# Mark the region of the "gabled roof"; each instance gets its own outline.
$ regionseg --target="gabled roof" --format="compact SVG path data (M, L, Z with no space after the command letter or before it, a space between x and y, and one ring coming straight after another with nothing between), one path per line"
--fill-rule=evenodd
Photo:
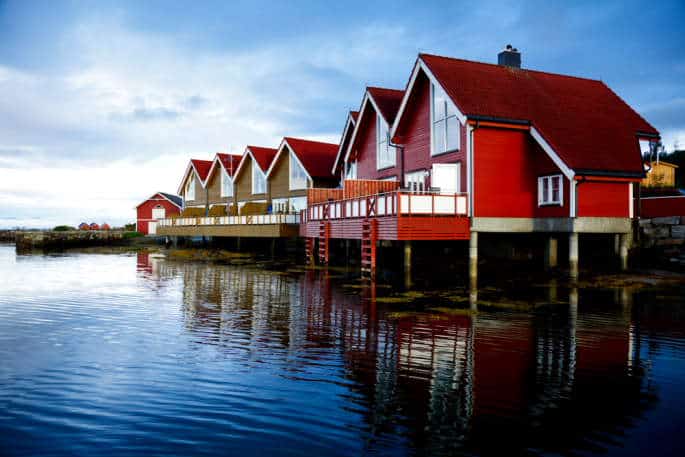
M493 120L503 122L529 123L534 138L547 150L553 151L563 163L578 174L623 174L638 176L642 175L642 164L638 141L639 136L649 137L658 136L657 130L647 122L601 81L426 54L419 54L407 92L410 91L418 69L423 70L432 82L437 83L455 104L460 116L474 120ZM407 93L392 131L394 136L400 122L409 94Z
M376 87L367 87L361 105L350 140L347 144L344 153L345 160L347 160L351 151L356 138L358 130L367 111L369 106L373 107L375 113L377 113L385 120L389 127L393 125L404 98L405 91L400 90Z
M222 153L216 153L214 160L212 161L212 165L207 175L205 182L205 186L214 172L218 167L222 167L227 172L230 177L233 177L236 170L242 158L242 155Z
M183 200L180 196L168 193L161 192L157 192L136 206L137 208L151 199L158 195L162 196L164 198L176 206L180 209L184 208L183 207Z
M359 115L359 111L349 111L341 137L339 146L337 154L333 165L332 172L334 174L336 174L338 168L341 163L341 159L345 152L345 147L352 134L357 121Z
M205 182L213 162L204 160L195 159L191 159L189 162L180 184L178 191L179 194L182 194L183 189L184 185L190 174L192 172L197 176L200 181L202 187L205 188Z
M280 155L286 146L292 151L310 178L329 179L335 178L331 171L339 148L339 144L315 141L289 137L284 137L278 150L278 155ZM267 173L267 177L271 173L278 159L274 159Z
M234 180L242 170L244 165L249 158L257 163L262 172L268 170L278 150L274 148L270 148L254 146L247 146L237 167L233 176Z

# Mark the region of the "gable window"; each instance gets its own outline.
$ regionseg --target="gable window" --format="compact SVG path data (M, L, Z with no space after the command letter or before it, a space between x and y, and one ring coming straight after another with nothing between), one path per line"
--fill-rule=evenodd
M221 179L221 197L233 197L233 183L231 178L228 174L226 170L222 168Z
M185 195L186 200L194 200L195 198L195 180L194 176L190 175L192 176L189 179L186 184Z
M305 171L298 160L292 152L290 152L289 171L290 176L289 185L289 189L292 190L307 189L307 175Z
M345 164L346 168L345 175L344 179L350 180L357 179L357 162L350 161Z
M377 115L376 137L377 155L377 169L381 169L395 166L396 154L395 147L391 146L390 142L388 126L384 119L379 115Z
M266 178L263 172L259 168L257 164L253 160L252 167L252 194L262 194L266 193Z
M543 176L538 178L538 206L549 205L563 205L563 196L562 175L552 175L550 176Z
M432 84L431 89L432 123L431 129L432 145L431 154L435 155L447 152L458 150L460 145L459 123L455 106L442 90L442 89Z

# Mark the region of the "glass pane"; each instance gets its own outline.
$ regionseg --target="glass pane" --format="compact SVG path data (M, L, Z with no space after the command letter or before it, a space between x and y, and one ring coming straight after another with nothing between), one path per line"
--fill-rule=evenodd
M445 97L446 105L446 115L447 117L452 116L456 116L457 112L455 107L453 103Z
M543 203L547 203L549 199L549 179L547 178L543 178L542 183L542 201Z
M440 153L445 151L445 120L444 120L433 123L433 150L434 154Z
M433 86L433 110L434 121L440 120L446 118L446 108L445 106L446 98L444 94L441 89L434 85Z
M552 202L560 202L560 179L558 176L552 178Z
M456 150L459 146L459 124L456 117L451 117L446 120L447 136L447 146L446 150Z

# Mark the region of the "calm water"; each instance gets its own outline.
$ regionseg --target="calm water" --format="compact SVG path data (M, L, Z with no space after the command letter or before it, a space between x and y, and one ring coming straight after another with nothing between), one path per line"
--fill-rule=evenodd
M457 287L388 300L389 288L364 288L333 274L166 261L149 255L84 254L16 256L12 246L0 246L0 455L414 455L418 454L685 455L681 429L685 422L685 290L675 288L659 290L569 290L550 283L517 285L506 292L487 286L479 292L477 312Z

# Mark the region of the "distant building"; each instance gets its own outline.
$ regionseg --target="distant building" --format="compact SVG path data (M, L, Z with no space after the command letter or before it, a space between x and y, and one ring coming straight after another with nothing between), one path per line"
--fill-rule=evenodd
M137 231L146 235L156 235L157 221L168 217L172 215L179 215L183 208L183 199L176 195L162 192L158 192L138 205L136 208L137 213L136 228Z
M641 181L641 186L648 188L671 188L675 187L676 181L676 170L679 166L666 162L661 161L657 162L653 162L650 169L647 173L646 177Z

